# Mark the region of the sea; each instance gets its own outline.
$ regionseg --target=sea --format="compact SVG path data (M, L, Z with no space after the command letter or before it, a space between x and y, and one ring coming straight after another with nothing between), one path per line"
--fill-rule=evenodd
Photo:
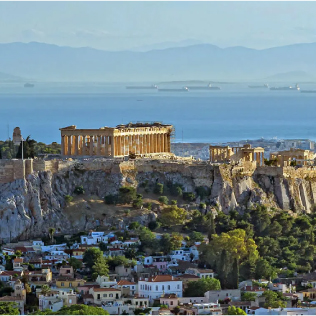
M216 91L160 92L156 90L132 90L126 89L126 83L48 83L35 83L34 88L24 88L23 83L5 84L0 84L0 141L12 137L13 128L19 126L25 139L29 135L38 142L50 143L55 141L60 142L60 128L75 125L79 128L98 128L106 126L113 127L119 124L133 122L161 122L174 125L175 131L172 142L206 143L219 144L231 141L261 139L296 139L307 138L316 141L316 93L306 94L295 91L272 91L268 89L252 89L248 87L248 83L231 83L213 84L222 88ZM316 89L316 84L300 84L301 89ZM288 83L280 83L273 86L280 86L289 85Z

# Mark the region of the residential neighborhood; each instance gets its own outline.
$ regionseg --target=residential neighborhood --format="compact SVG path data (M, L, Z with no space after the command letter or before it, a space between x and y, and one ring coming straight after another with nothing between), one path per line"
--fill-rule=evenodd
M127 227L126 231L112 232L90 231L77 237L78 242L55 243L38 240L6 244L2 247L0 279L1 283L0 296L0 303L14 303L18 308L21 315L48 311L56 312L64 308L80 304L99 307L110 314L134 315L139 314L162 315L170 314L181 315L222 315L235 313L254 315L314 315L316 311L316 277L313 273L275 280L253 279L241 281L236 289L221 289L216 282L217 275L216 271L200 266L199 260L201 241L188 246L184 240L178 249L173 249L167 254L159 253L140 256L130 256L131 252L137 254L142 244L139 238L130 236L125 240L120 235L133 231ZM282 302L282 307L266 308L266 303L274 298ZM202 293L193 289L201 286L205 281L210 289ZM96 268L95 261L105 260L107 267ZM156 234L156 239L162 239L161 235ZM99 275L96 271L105 273ZM96 254L103 257L96 258ZM202 241L207 244L207 240Z

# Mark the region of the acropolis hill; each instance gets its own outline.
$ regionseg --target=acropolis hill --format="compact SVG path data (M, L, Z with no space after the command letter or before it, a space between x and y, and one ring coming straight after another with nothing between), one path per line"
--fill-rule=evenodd
M186 192L195 192L198 187L205 187L210 194L203 199L209 203L206 212L214 210L228 212L233 208L240 212L257 204L263 204L272 210L281 209L294 213L309 212L316 201L316 168L309 157L301 156L301 166L290 166L289 160L279 152L275 167L262 164L262 150L244 147L230 151L226 148L223 156L219 147L217 153L221 155L223 161L213 162L177 157L168 151L170 147L160 145L153 148L153 153L137 151L133 160L124 156L114 157L87 156L67 158L63 157L54 160L24 159L0 160L0 241L29 238L46 234L49 227L56 227L56 232L69 233L92 229L124 225L135 220L145 224L156 218L162 206L158 201L158 197L151 192L156 183L169 184L180 184ZM106 205L103 198L107 195L116 195L121 186L134 186L143 196L144 202L149 201L153 203L153 209L131 209L127 216L125 205ZM198 195L196 201L189 203L180 198L177 204L188 209L197 209L201 200ZM84 194L77 197L74 193L77 186L83 186ZM65 200L65 196L73 196L73 201L67 204ZM219 159L213 152L213 159ZM260 154L256 157L251 152ZM295 156L296 152L287 153ZM156 151L163 149L163 153ZM95 142L100 142L96 137ZM88 142L84 146L88 148Z

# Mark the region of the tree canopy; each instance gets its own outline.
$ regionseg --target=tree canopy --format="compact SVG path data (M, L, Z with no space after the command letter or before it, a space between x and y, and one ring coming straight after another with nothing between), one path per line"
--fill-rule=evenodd
M214 278L202 278L197 281L189 281L187 285L187 287L184 291L184 297L203 297L205 292L213 290L219 290L221 289L221 285L219 280Z

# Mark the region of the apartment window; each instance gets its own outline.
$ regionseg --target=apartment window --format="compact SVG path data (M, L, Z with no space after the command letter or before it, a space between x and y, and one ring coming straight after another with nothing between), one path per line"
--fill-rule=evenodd
M61 286L64 286L64 283L62 281Z
M109 297L113 297L113 294L109 294Z
M173 305L173 301L172 302L171 300L170 305Z
M180 285L177 285L177 289L180 289Z
M162 290L164 290L164 285L162 285Z
M168 285L168 290L170 290L170 285Z
M156 284L156 291L158 291L158 286Z

